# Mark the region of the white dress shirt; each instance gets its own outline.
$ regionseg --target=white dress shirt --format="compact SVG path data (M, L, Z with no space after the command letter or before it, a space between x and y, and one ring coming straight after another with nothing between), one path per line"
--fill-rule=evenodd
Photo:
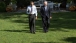
M35 5L31 6L28 6L27 9L27 14L35 14L37 17L37 9Z
M47 11L47 6L45 6L45 11Z

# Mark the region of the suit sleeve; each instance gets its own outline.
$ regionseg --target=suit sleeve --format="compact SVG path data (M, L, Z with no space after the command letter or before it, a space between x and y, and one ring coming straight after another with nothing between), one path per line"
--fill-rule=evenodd
M50 16L49 14L50 18L52 16L51 12L51 8L49 6L49 12Z
M40 14L42 18L42 12L43 14L42 10L42 6L40 9Z

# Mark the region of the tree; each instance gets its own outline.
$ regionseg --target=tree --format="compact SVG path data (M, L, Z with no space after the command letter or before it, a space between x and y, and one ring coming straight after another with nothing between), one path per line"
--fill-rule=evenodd
M60 8L65 8L66 9L67 0L62 0L61 3Z
M76 5L76 0L74 0L73 1Z
M17 2L17 6L22 8L28 5L30 4L28 3L32 0L16 0Z
M5 4L8 5L9 5L9 4L11 0L4 0Z

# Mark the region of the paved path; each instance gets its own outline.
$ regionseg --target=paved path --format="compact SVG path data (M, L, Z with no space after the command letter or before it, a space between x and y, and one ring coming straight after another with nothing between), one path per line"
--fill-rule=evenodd
M52 11L52 13L64 12L69 12L71 11L61 10L55 10L57 11ZM15 12L16 13L26 13L26 9L22 9ZM38 9L38 11L39 11L39 10Z

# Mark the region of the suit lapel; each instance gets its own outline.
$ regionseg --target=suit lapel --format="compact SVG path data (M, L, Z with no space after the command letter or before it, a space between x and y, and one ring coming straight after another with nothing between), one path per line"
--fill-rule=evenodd
M45 11L45 6L43 6L43 11Z
M43 6L43 11L46 12L45 10L45 6ZM47 12L49 10L49 6L47 6Z
M49 10L49 6L47 6L47 10Z
M49 10L49 6L47 6L47 12ZM44 12L45 10L45 6L43 6Z

